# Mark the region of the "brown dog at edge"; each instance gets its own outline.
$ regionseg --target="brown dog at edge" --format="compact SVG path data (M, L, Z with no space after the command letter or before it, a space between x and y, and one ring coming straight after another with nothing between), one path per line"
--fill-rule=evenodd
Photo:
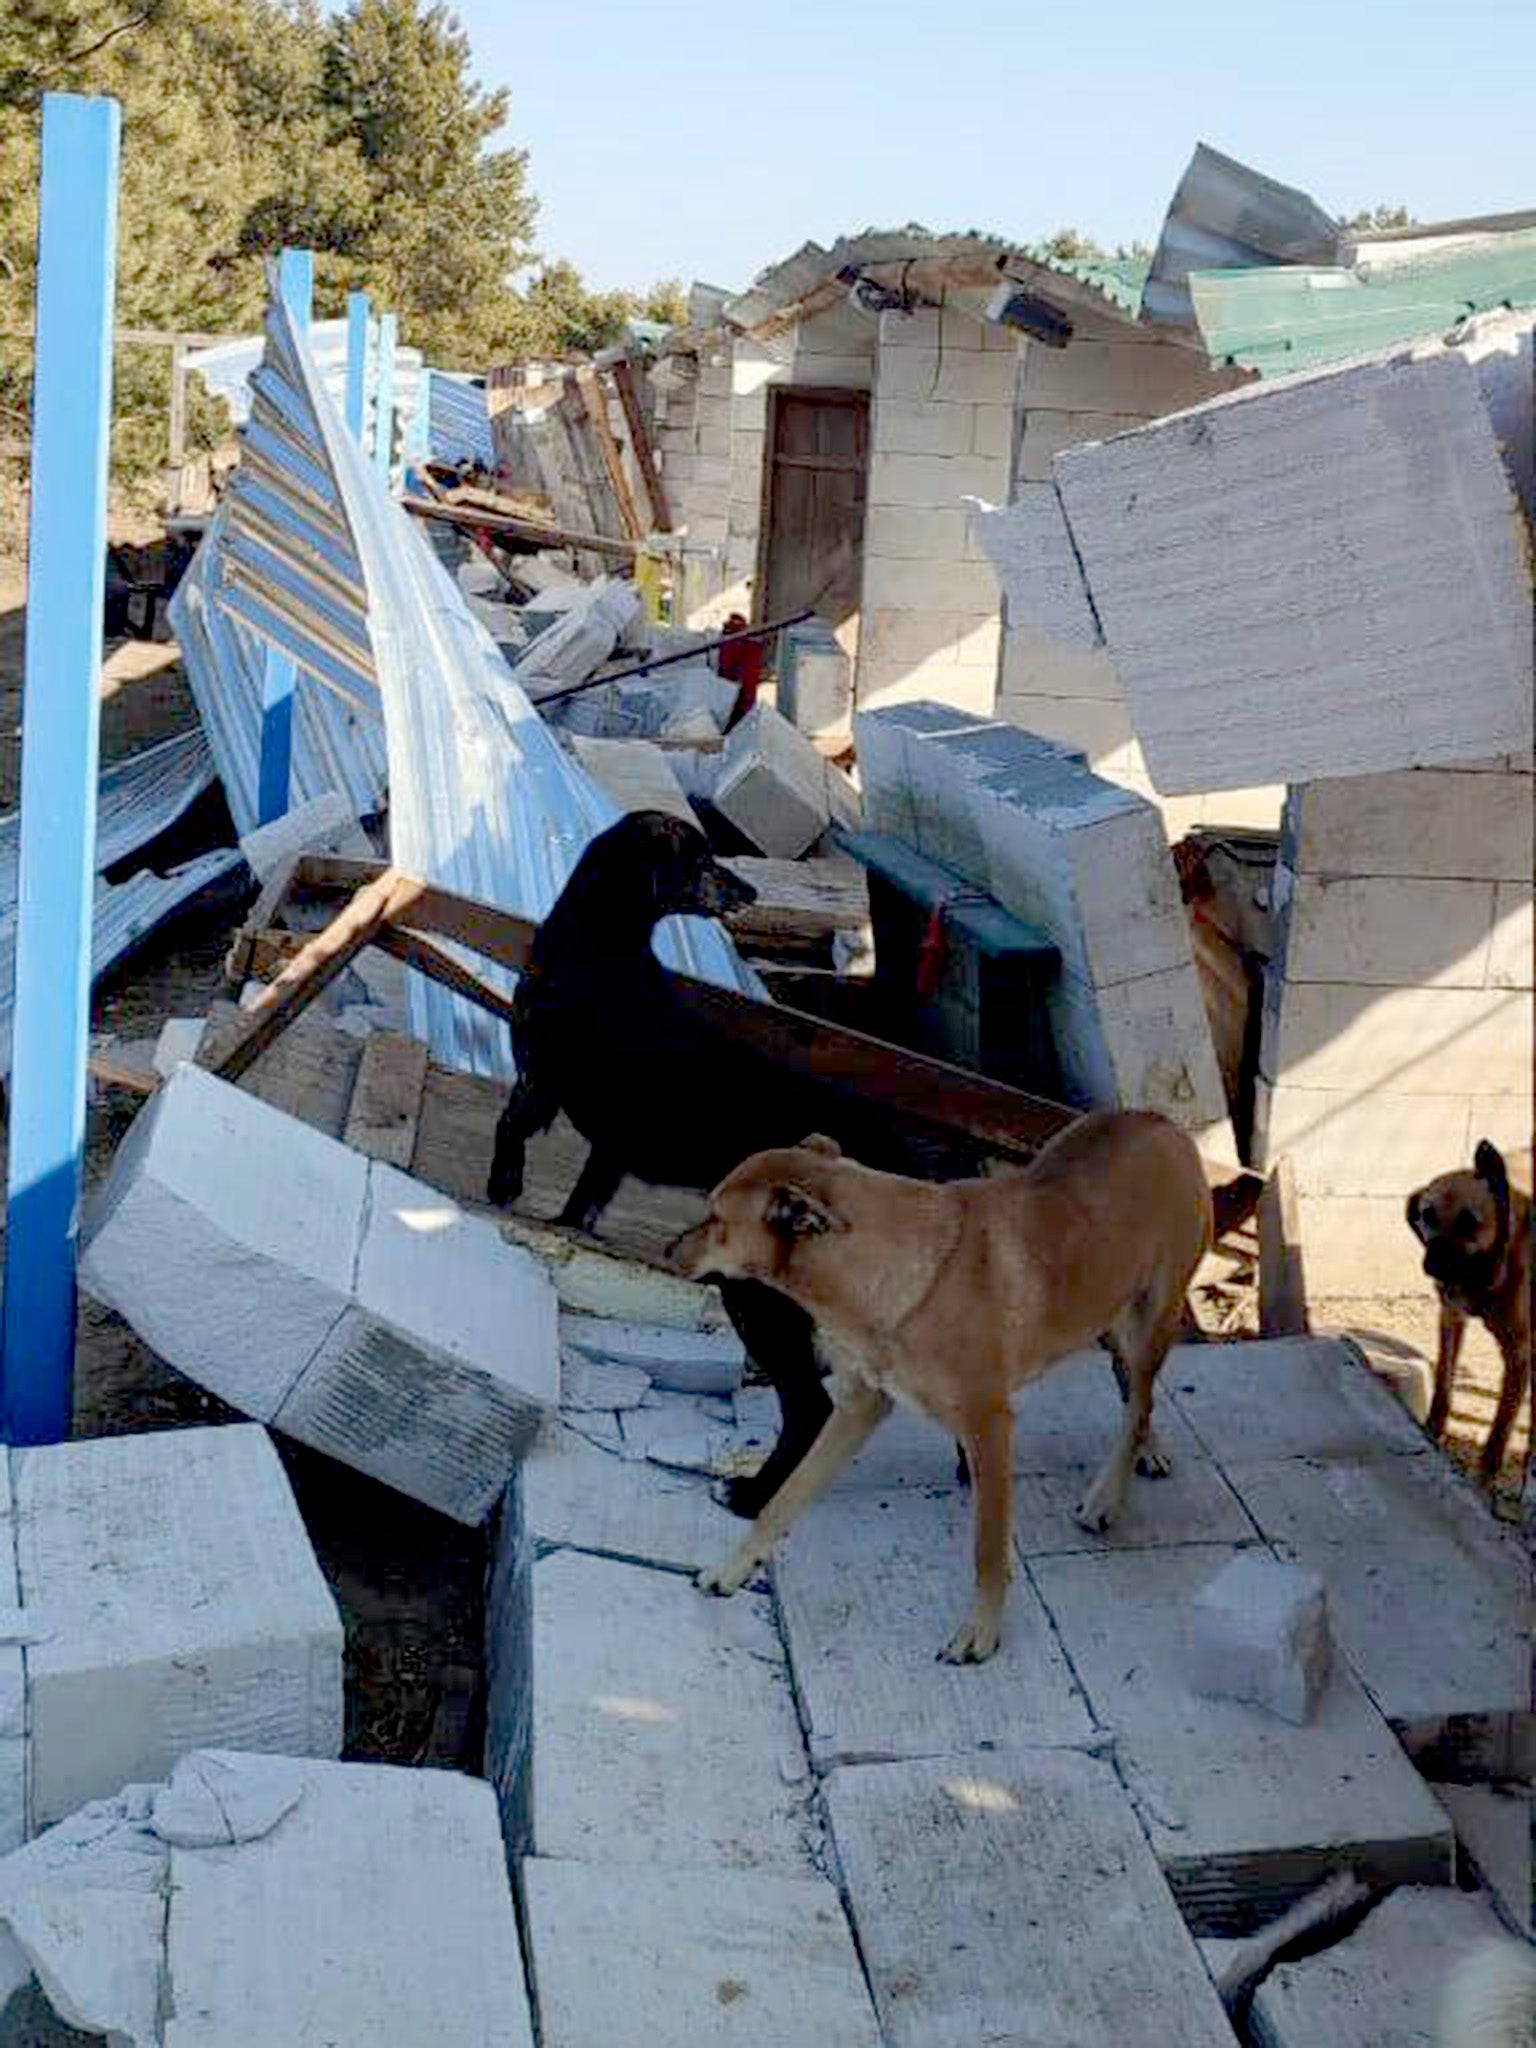
M1435 1389L1425 1431L1436 1442L1443 1435L1451 1404L1454 1376L1469 1316L1482 1321L1497 1341L1503 1360L1503 1385L1492 1426L1481 1455L1479 1469L1482 1485L1491 1491L1499 1478L1510 1433L1532 1369L1532 1203L1530 1194L1513 1185L1507 1161L1486 1139L1477 1146L1472 1169L1443 1174L1408 1196L1407 1221L1425 1248L1423 1270L1435 1282L1441 1305ZM1519 1162L1516 1170L1529 1180L1529 1156Z
M946 1662L980 1662L996 1649L1010 1572L1012 1429L1010 1395L1068 1353L1101 1339L1111 1351L1125 1404L1124 1431L1077 1511L1083 1526L1101 1532L1120 1514L1133 1467L1155 1476L1168 1470L1149 1433L1154 1379L1180 1324L1188 1284L1212 1239L1211 1203L1201 1158L1185 1133L1154 1113L1088 1113L1049 1143L1023 1172L934 1185L868 1169L843 1158L832 1141L818 1137L749 1158L712 1191L708 1220L677 1243L674 1260L689 1275L750 1278L777 1289L809 1311L833 1378L834 1410L806 1457L764 1508L730 1563L699 1578L707 1592L739 1591L775 1544L899 1400L925 1414L961 1441L973 1476L976 1597L970 1618L940 1654Z

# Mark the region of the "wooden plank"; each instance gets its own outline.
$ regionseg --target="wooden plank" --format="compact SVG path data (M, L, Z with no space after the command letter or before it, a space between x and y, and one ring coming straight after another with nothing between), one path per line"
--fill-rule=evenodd
M612 366L613 381L624 415L634 456L650 501L653 526L664 533L672 531L673 519L664 484L656 465L645 420L634 385L632 365L622 358Z
M411 497L402 500L405 509L420 518L439 520L464 530L523 541L535 549L559 550L576 549L632 561L637 551L636 542L503 513L496 513Z
M1308 1335L1309 1324L1299 1210L1289 1157L1278 1160L1266 1180L1258 1204L1259 1269L1259 1310L1261 1335L1272 1337Z
M890 2048L1035 2048L1035 2044L1179 2043L1179 2048L1233 2048L1233 2036L1193 1941L1180 1920L1112 1766L1094 1757L1035 1749L1004 1757L951 1759L838 1769L828 1782L827 1803L855 1929Z
M262 888L256 902L232 941L223 968L227 979L238 985L259 971L253 965L256 943L278 920L291 892L302 856L296 855L274 867Z
M296 1017L280 1039L268 1046L242 1074L239 1085L250 1093L332 1137L340 1137L345 1127L362 1052L362 1042L311 1013ZM211 1007L204 1043L213 1041L239 1023L244 1014L234 1004L220 1002Z
M609 419L607 393L597 372L588 367L576 371L574 382L576 392L585 411L609 486L630 537L637 541L643 538L647 529L637 507L624 465L623 454Z
M384 926L373 940L382 950L438 982L457 995L507 1022L513 1018L513 1002L430 940L413 931L398 927Z
M87 1070L92 1079L102 1084L118 1087L146 1097L152 1094L159 1088L161 1076L151 1068L146 1068L115 1057L110 1051L96 1051L91 1053L87 1063Z
M236 1080L297 1015L322 992L373 939L395 906L408 900L424 886L388 868L363 888L324 930L312 937L251 1008L242 1012L240 1024L200 1050L198 1062L228 1080Z
M371 1157L408 1170L413 1158L428 1064L427 1048L419 1042L392 1032L372 1036L364 1045L343 1136L347 1144Z

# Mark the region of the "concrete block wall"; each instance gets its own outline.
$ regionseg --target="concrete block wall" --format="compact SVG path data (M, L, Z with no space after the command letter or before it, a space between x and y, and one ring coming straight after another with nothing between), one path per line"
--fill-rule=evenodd
M734 610L750 615L759 562L769 390L776 385L864 390L871 387L876 333L875 320L842 303L817 313L783 336L760 342L744 336L718 355L702 359L692 428L691 479L685 499L691 540L720 550L719 564L706 590L689 612L689 625L711 627Z
M996 697L1002 613L995 578L970 529L963 501L970 494L995 502L1007 496L1011 473L1018 350L1013 334L983 320L984 293L953 293L941 308L881 316L875 369L856 697L861 708L925 698L989 717Z
M1267 1163L1289 1154L1297 1186L1308 1291L1315 1296L1420 1294L1426 1288L1419 1250L1404 1221L1405 1196L1428 1177L1468 1163L1483 1136L1512 1152L1529 1148L1532 1134L1533 775L1505 762L1480 769L1426 769L1297 785L1288 794L1275 895L1275 949L1266 996L1256 1119L1257 1158Z
M1195 351L1106 322L1102 334L1081 330L1064 350L1029 341L1022 343L1018 395L1018 449L1012 492L1014 501L1053 491L1052 462L1062 448L1104 439L1212 397L1243 380L1233 371L1213 371ZM1199 824L1274 828L1284 795L1281 786L1163 799L1152 787L1108 651L1064 646L1022 620L1006 616L1006 606L996 715L1028 730L1084 748L1095 771L1146 796L1161 808L1171 840Z

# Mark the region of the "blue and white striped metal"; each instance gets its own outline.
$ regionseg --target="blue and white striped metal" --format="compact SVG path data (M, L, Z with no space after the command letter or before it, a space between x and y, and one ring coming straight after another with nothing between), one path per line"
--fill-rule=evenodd
M348 430L300 331L274 296L242 459L173 612L194 693L240 830L254 817L260 650L271 643L289 651L299 668L292 801L340 788L362 813L378 806L374 774L387 763L390 856L411 873L532 919L546 915L582 850L620 811L549 732L418 527L391 497L365 449ZM498 1021L422 977L410 977L411 1027L444 1063L495 1077L512 1073L508 1034ZM676 920L662 933L661 956L683 971L750 993L760 988L721 928L706 920ZM507 993L513 976L482 968Z

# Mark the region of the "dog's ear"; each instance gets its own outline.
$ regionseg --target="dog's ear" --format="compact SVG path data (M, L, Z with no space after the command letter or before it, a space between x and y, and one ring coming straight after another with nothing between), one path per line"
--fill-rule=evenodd
M803 1138L796 1149L808 1151L830 1159L838 1159L842 1157L841 1148L835 1140L823 1134L813 1133Z
M1474 1157L1474 1170L1491 1190L1497 1199L1508 1200L1509 1184L1506 1164L1501 1153L1490 1141L1482 1140L1477 1146Z
M847 1231L850 1226L832 1207L804 1186L796 1183L780 1183L770 1189L764 1219L768 1228L782 1238L810 1237Z

